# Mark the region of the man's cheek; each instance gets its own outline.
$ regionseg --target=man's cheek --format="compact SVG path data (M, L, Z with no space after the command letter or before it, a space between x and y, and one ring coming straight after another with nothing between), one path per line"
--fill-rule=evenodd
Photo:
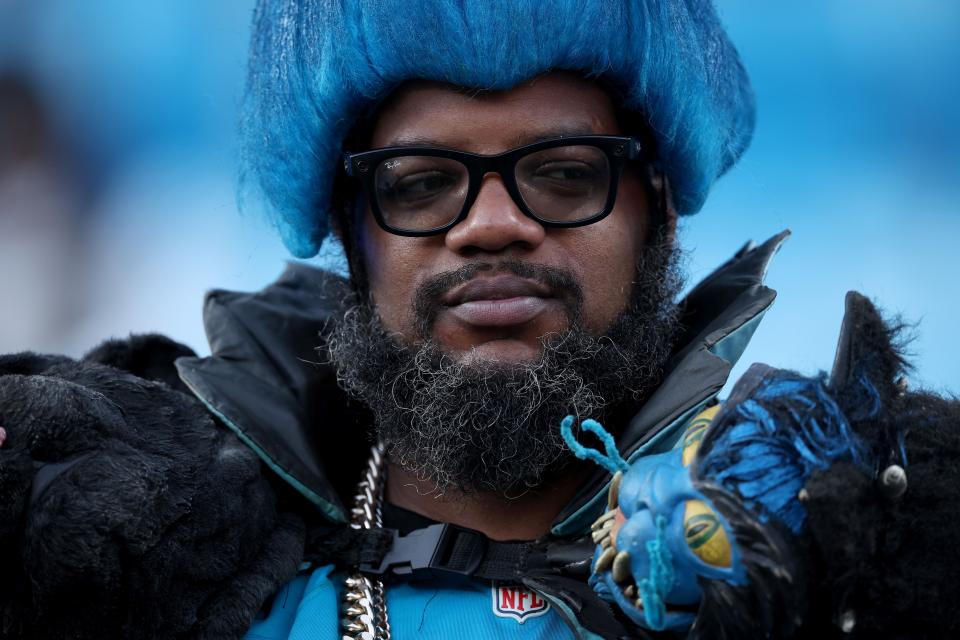
M412 338L414 333L413 290L413 276L402 263L398 264L382 253L367 253L365 259L371 299L384 327L391 332L399 332L406 338Z
M385 286L379 287L375 290L371 285L371 297L373 305L382 326L389 333L400 343L410 345L422 341L417 325L413 304L410 296L404 295L399 286L391 287L388 282Z
M632 283L620 284L608 281L589 284L585 287L584 306L585 311L583 321L584 329L593 334L598 335L602 334L608 330L615 319L626 310L630 298Z

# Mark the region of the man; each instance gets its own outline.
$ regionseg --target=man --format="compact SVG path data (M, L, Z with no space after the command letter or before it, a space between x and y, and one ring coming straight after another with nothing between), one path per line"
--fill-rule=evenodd
M587 586L594 546L587 534L607 500L608 474L576 461L560 433L561 420L599 420L616 438L617 453L630 462L672 450L693 418L709 407L774 295L760 280L783 235L741 252L678 303L676 216L698 211L712 182L734 163L750 139L754 107L744 71L709 2L454 2L300 3L263 0L256 13L245 121L245 185L270 205L289 249L301 258L314 254L331 229L349 257L350 282L298 265L260 294L211 293L205 312L213 356L201 359L156 336L108 343L78 362L29 354L6 358L0 385L2 480L9 486L5 517L16 524L0 538L23 552L3 559L11 569L4 612L12 636L101 634L106 636L295 638L356 637L581 637L644 634Z
M504 5L426 3L411 14L399 4L350 5L339 8L264 2L256 20L247 109L247 179L275 208L285 241L297 255L312 255L331 222L349 257L353 294L346 313L333 320L327 353L345 390L373 411L374 432L387 453L383 520L403 532L441 521L481 532L493 540L535 540L552 530L580 533L603 482L587 467L573 463L557 428L565 414L598 419L623 433L663 377L671 352L697 335L681 336L674 236L677 214L698 210L710 184L745 148L752 126L752 100L743 71L709 4L516 4ZM687 392L671 401L668 413L636 420L628 446L648 438L648 451L671 446L683 421L709 400L723 382L686 377ZM714 328L712 343L750 323L772 300L757 275L770 247L743 270L749 292ZM490 625L490 634L517 623L492 616L490 582L469 587L477 597L457 603L457 624ZM437 595L412 580L387 590L402 610L390 618L399 636L418 619L401 613ZM561 634L555 610L525 624L526 633ZM185 381L204 395L190 365L183 365ZM293 625L310 625L311 614L301 611ZM333 176L342 153L346 176Z

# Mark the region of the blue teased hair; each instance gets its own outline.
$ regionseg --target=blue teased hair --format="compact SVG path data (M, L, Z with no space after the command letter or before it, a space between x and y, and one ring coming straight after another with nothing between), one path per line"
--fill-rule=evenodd
M798 497L813 471L828 469L834 462L846 461L870 470L875 467L871 450L855 433L843 411L819 378L804 378L789 372L772 370L761 365L754 365L734 388L729 405L715 420L702 443L694 473L695 484L712 483L740 496L748 508L759 512L764 523L772 517L784 524L794 533L799 533L806 519L805 507ZM857 413L860 420L875 416L880 410L879 396L875 387L864 377L858 381L863 391Z
M298 257L314 256L327 233L334 176L338 166L342 141L357 120L407 79L429 79L478 89L503 90L550 70L569 70L604 79L624 94L623 109L645 114L658 145L660 163L671 183L675 206L681 214L699 210L713 181L733 164L749 143L754 123L754 103L746 73L709 0L281 0L260 0L256 9L242 125L241 202L253 196L267 206L289 250Z

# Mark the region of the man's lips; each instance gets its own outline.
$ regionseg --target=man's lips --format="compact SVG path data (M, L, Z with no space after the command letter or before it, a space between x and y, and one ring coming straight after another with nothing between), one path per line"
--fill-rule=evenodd
M477 277L451 290L443 299L443 303L454 317L469 325L484 327L499 327L516 325L528 322L544 311L558 303L549 288L537 282L511 275L499 275L490 277Z

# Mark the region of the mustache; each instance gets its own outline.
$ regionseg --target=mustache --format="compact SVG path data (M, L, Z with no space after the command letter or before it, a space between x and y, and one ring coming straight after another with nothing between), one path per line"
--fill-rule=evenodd
M470 263L456 269L438 274L429 278L419 285L414 295L413 305L417 331L421 339L427 340L438 313L446 306L443 301L444 296L452 289L469 281L481 273L506 273L537 282L547 288L553 297L560 301L567 313L571 327L580 326L582 320L584 295L582 287L572 274L562 269L542 264L513 260L503 260L495 263L487 262Z

